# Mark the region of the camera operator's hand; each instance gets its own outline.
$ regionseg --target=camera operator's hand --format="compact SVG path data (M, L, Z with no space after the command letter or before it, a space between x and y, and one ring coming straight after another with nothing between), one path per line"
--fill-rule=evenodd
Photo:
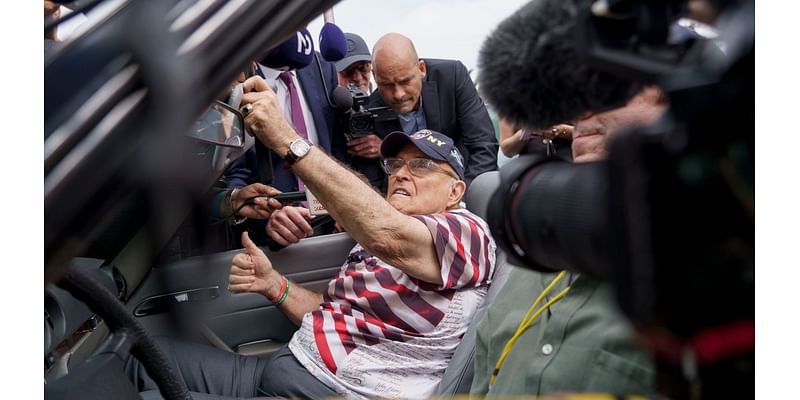
M313 229L307 221L314 218L307 208L301 207L286 206L280 210L274 212L270 218L266 228L266 232L274 241L283 246L287 246L294 243L296 243L301 239L313 235Z
M366 136L354 139L347 142L348 149L348 153L357 156L374 159L375 158L379 158L382 141L379 137L373 134L371 134Z

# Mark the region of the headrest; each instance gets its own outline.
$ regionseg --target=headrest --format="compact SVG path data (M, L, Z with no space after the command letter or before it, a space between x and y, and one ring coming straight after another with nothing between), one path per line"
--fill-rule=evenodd
M486 220L488 204L491 197L500 185L500 176L499 171L489 171L481 174L472 181L469 186L464 200L468 210Z

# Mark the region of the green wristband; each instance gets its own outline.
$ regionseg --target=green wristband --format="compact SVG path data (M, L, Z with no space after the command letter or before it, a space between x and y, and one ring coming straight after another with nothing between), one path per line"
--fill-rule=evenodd
M280 299L274 304L278 306L285 302L288 296L290 284L289 280L284 277L284 279L286 279L286 288Z

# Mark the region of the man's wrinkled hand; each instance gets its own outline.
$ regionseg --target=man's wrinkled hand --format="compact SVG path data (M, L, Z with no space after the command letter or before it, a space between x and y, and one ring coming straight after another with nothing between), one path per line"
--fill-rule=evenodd
M380 148L383 140L374 134L371 134L366 136L347 141L348 153L357 156L374 159L380 157Z
M243 85L244 94L242 97L240 110L249 109L244 118L247 129L267 147L274 150L280 146L289 142L294 131L290 124L286 121L276 96L264 79L259 76L254 76L247 79Z
M307 221L313 218L309 210L303 207L297 207L287 206L273 213L266 227L267 233L274 241L283 246L287 246L291 244L296 243L303 238L313 235L313 229Z

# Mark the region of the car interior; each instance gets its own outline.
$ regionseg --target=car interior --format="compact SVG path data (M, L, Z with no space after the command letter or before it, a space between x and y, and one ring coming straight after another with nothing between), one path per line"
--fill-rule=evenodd
M245 355L267 357L288 341L297 328L264 297L253 294L232 294L226 289L230 260L239 250L218 251L212 234L202 234L207 225L207 195L225 168L218 161L221 153L230 158L230 146L186 135L232 78L263 49L278 43L297 28L332 6L336 1L305 2L261 1L178 1L141 2L121 1L87 1L84 11L101 14L92 25L45 57L45 382L46 399L190 398L185 386L169 370L152 338L174 335ZM292 246L274 251L264 249L276 268L293 282L318 291L324 290L355 243L346 232L304 239ZM475 330L471 325L443 378L438 393L446 397L468 392L471 381ZM485 218L488 197L499 183L497 171L475 178L464 200L470 210ZM158 382L160 391L139 394L124 374L124 362L129 354L139 359ZM502 254L498 254L495 277L487 302L497 293L509 268ZM192 398L215 398L196 394Z

